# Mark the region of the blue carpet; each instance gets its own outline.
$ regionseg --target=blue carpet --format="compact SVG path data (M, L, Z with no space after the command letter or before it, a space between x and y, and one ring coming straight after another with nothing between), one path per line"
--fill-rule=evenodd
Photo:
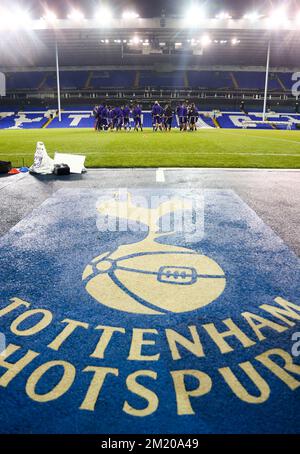
M234 192L225 190L188 191L154 190L132 191L133 205L137 205L136 197L162 196L173 198L185 197L194 202L194 206L185 205L183 212L192 214L187 219L188 231L171 234L150 232L156 221L146 222L140 215L148 210L140 208L130 214L129 229L124 228L122 210L116 225L112 222L105 233L101 227L106 219L109 223L118 203L114 191L60 190L0 240L0 277L1 281L0 330L5 336L7 348L0 358L0 433L299 433L300 361L292 335L300 331L299 260L282 241ZM234 328L237 334L222 339L216 334ZM169 216L166 209L160 223ZM140 230L138 219L144 220ZM107 195L107 204L100 202ZM18 362L25 357L27 364ZM8 363L19 365L13 368Z

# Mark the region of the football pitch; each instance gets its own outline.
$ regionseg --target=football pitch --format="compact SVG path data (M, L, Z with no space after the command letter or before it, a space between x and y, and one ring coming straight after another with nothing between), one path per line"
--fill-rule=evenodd
M103 132L97 133L89 129L40 129L36 130L0 130L0 159L11 161L14 166L32 165L37 140L43 141L50 156L54 155L54 151L87 155L86 166L91 168L110 167L208 167L231 168L300 168L300 131L215 129L181 133L175 129L171 133L161 132L153 133L151 129L143 132Z

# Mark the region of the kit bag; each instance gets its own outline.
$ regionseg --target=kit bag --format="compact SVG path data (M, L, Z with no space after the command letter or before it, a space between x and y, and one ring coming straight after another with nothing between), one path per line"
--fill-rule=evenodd
M58 176L69 175L70 175L70 167L66 164L55 164L54 167L54 174Z
M12 168L11 163L12 162L0 161L0 174L4 174L8 173L11 169Z

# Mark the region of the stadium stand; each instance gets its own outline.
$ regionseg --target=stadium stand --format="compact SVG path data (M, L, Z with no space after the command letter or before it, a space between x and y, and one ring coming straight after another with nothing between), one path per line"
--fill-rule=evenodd
M265 85L265 74L261 72L237 72L234 74L240 89L252 89L263 90ZM276 76L273 72L269 77L268 86L269 90L275 90L279 91L283 89L280 85Z
M85 88L85 84L87 80L88 74L86 71L78 71L74 72L70 71L68 72L66 71L62 72L60 79L62 89L81 89Z
M0 112L0 129L37 129L45 127L52 129L59 128L93 128L95 123L92 110L87 107L72 109L65 110L62 114L62 119L61 123L55 115L55 111L51 110L44 110L25 112L15 112L11 111L7 112ZM214 114L201 111L199 117L200 119L198 123L198 128L214 128L218 126L222 128L242 129L245 120L251 123L246 127L258 129L287 129L289 123L292 122L291 128L296 130L296 123L300 124L300 114L289 115L285 113L277 114L268 114L268 124L254 122L262 122L262 113L251 113L247 115L240 112L227 112L216 114L216 122L213 118ZM151 113L147 110L143 110L143 123L144 127L152 127L152 120ZM178 119L174 114L173 123L173 127L178 127ZM284 122L284 124L272 125L271 122ZM55 117L51 120L51 114Z
M87 71L62 71L60 75L60 79L61 89L66 90L80 90L84 88L88 75ZM57 85L56 77L56 73L50 73L46 74L44 80L42 84L39 88L41 90L55 90Z
M134 85L136 71L97 71L93 73L89 83L89 88L99 89L102 88L132 88Z
M34 90L38 89L43 80L45 73L41 72L17 72L15 73L9 73L7 76L7 90L19 90L21 89Z
M185 79L183 71L167 72L142 71L141 71L140 74L139 87L142 88L148 87L152 88L168 88L172 87L185 88Z
M164 89L168 88L189 89L240 90L263 90L265 82L265 72L243 71L183 71L163 72L140 70L127 70L97 71L79 70L77 71L61 71L60 76L61 86L62 90L86 90L90 89L99 90L105 88L117 89L118 88L129 89L138 88L143 89L147 88ZM43 91L44 90L56 90L56 72L21 72L19 73L7 73L7 88L9 92L24 90L30 91L35 90ZM283 91L292 87L293 83L291 73L270 73L269 82L269 91Z
M292 79L292 73L279 73L278 76L280 80L284 86L286 90L291 90L292 86L294 83L294 81Z
M234 89L233 82L229 72L220 72L200 71L202 72L196 71L188 71L188 78L190 87L194 88L198 88L229 89Z

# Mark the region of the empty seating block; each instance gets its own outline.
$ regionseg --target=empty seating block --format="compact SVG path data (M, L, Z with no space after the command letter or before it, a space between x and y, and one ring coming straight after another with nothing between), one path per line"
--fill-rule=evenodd
M234 74L240 89L252 89L263 90L265 86L265 72L235 72ZM282 89L277 79L276 74L269 74L268 88L271 90L278 90Z
M92 77L90 81L90 88L98 89L109 88L132 88L134 85L136 71L129 71L98 71L94 72Z
M18 73L9 73L7 76L7 90L19 90L23 89L32 90L37 89L41 83L44 77L45 73L41 72L22 72Z
M189 84L191 88L197 89L201 88L206 89L233 89L233 83L229 72L222 72L200 71L189 71L188 74Z
M142 71L140 73L140 82L139 84L140 88L145 88L149 87L158 88L174 88L176 87L181 88L185 88L184 73L183 71L170 72L166 72Z

